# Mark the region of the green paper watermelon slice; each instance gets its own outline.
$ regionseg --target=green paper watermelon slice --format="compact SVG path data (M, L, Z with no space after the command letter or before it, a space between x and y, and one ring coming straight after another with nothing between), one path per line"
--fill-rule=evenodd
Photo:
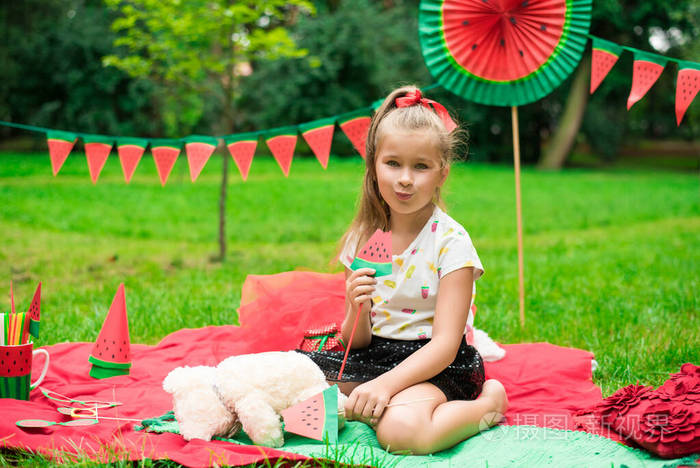
M144 139L130 138L122 138L117 141L118 154L125 180L127 184L129 183L137 166L141 159L147 145L148 141Z
M171 141L152 143L151 150L156 166L162 186L165 185L180 152L181 145L178 141L173 140Z
M204 166L218 145L218 142L215 138L202 136L192 136L187 138L185 146L191 179L192 183L196 180Z
M334 385L320 393L291 407L281 411L284 422L284 431L305 437L333 444L337 443L338 437L338 386Z
M360 154L364 158L366 158L366 140L371 121L371 118L363 111L364 115L350 117L339 121L339 126L352 143L354 147Z
M304 125L300 125L300 130L304 139L312 150L314 154L324 169L326 169L328 164L331 147L335 125L335 120L331 118L308 123Z
M249 174L250 169L258 143L258 133L244 133L230 136L224 138L227 147L239 171L243 180L246 181Z
M93 365L90 372L90 376L99 379L120 375L128 374L131 364L130 343L124 285L120 284L90 355L89 360Z
M661 57L652 54L648 54L640 51L636 51L633 70L632 85L631 91L627 103L628 110L638 101L644 96L657 80L661 74L667 61Z
M72 133L56 131L49 131L47 134L47 141L53 174L55 177L70 153L77 139L77 135Z
M297 140L296 129L292 130L288 130L275 134L268 135L266 142L275 159L277 161L285 176L288 176L290 169Z
M39 337L40 315L41 289L41 282L39 282L33 298L29 308L27 314L30 320L29 327L29 333L37 339Z
M95 185L110 153L113 145L113 141L107 137L105 137L98 135L86 135L83 138L88 166L92 182Z
M681 62L679 65L679 70L677 78L676 91L676 99L675 110L678 127L679 126L688 108L700 89L700 67L697 63Z
M385 276L392 273L391 236L391 231L385 232L379 229L377 229L360 251L349 267L354 271L360 268L372 268L376 270L375 277Z

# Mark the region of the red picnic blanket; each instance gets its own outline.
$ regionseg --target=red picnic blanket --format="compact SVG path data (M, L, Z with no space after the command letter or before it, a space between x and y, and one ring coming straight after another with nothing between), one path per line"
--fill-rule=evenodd
M129 375L97 380L90 377L88 357L93 343L66 343L43 347L50 353L51 363L43 387L77 399L93 399L123 402L117 408L100 410L100 415L140 420L159 416L172 409L171 396L162 389L162 380L175 366L215 365L230 355L278 350L292 350L298 345L305 329L342 320L344 280L342 274L324 274L309 272L289 272L269 276L249 276L244 283L239 315L241 326L224 326L180 330L167 336L156 346L132 345L132 367ZM221 441L186 441L178 434L157 434L134 430L132 421L103 420L97 425L82 427L53 426L38 430L23 430L14 425L17 420L29 418L62 421L69 420L56 411L57 404L48 399L39 390L33 390L29 401L0 399L0 440L4 446L36 451L68 461L72 452L104 462L116 459L166 458L188 466L239 465L283 457L292 460L304 460L304 456L269 448L238 445ZM507 413L507 424L529 424L559 429L574 429L573 412L599 402L602 391L591 382L591 352L543 343L503 345L507 352L505 359L486 364L487 377L501 380L508 392L510 407ZM35 369L35 379L40 369Z

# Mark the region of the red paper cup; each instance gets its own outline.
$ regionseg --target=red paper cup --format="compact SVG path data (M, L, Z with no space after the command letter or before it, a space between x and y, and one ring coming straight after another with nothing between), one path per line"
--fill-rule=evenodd
M49 355L47 351L43 349L33 350L33 342L20 345L6 345L0 346L0 398L10 398L22 400L28 400L30 391L38 386L44 378L47 372L49 364ZM45 357L44 367L38 380L34 383L30 383L33 357L36 354L43 354Z

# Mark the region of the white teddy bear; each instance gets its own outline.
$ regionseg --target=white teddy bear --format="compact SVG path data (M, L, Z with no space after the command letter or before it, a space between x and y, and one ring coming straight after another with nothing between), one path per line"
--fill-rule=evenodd
M322 371L308 356L290 350L290 352L271 352L233 356L224 360L216 367L179 367L170 372L163 382L163 389L173 395L173 410L183 436L186 440L197 439L210 440L212 436L232 437L241 427L255 444L279 448L284 442L280 412L323 391L329 386ZM338 414L342 414L346 397L338 391Z

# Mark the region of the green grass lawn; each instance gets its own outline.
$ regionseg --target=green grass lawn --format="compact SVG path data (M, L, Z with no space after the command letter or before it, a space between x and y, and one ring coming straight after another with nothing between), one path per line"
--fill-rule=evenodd
M144 157L130 185L125 185L115 153L109 159L96 186L91 184L84 156L77 150L54 179L47 154L0 153L0 261L1 309L9 309L9 282L13 280L18 308L26 310L37 282L42 281L42 334L38 344L94 340L120 281L126 283L131 342L152 344L179 328L237 323L241 286L247 274L270 274L299 268L320 271L340 271L332 262L336 243L351 219L363 172L361 158L332 158L326 171L313 159L295 159L288 179L271 158L256 158L245 184L231 164L227 216L228 257L222 264L208 261L217 252L218 204L221 157L214 155L195 184L190 182L185 158L181 156L165 188L161 187L150 155ZM450 214L468 228L487 272L478 283L476 325L503 343L542 341L591 350L601 366L593 377L606 396L621 386L636 382L657 385L685 362L700 362L698 297L700 254L700 194L697 173L572 170L548 173L525 168L522 179L527 324L519 326L513 168L463 163L454 166L444 194Z

